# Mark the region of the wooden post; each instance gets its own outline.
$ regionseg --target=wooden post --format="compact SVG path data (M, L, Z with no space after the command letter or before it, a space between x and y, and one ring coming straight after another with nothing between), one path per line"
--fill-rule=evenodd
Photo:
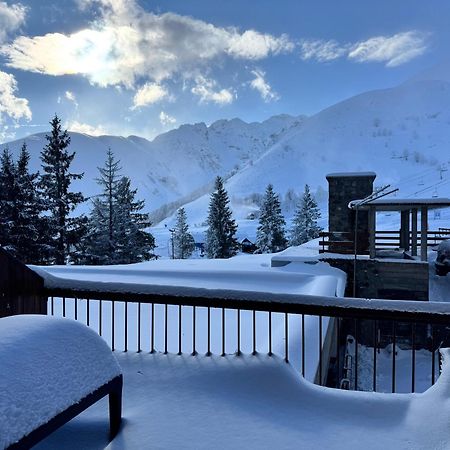
M428 210L427 206L422 206L421 209L421 261L427 261L427 251L428 231Z
M410 233L409 226L409 210L403 210L405 211L401 211L401 220L400 241L400 248L402 248L407 251L408 249L409 251L409 231Z
M412 256L417 256L417 244L418 238L417 240L418 224L418 212L417 208L415 208L411 210L412 227L412 235L411 246Z
M369 254L371 259L374 259L376 256L375 240L376 232L376 211L375 209L372 205L369 209L368 218L369 240Z

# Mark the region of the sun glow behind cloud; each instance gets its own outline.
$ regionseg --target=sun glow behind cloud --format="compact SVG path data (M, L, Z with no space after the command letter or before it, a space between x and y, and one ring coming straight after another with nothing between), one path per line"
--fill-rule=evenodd
M126 8L121 2L119 6L113 2L101 2L102 19L87 28L71 34L51 33L41 36L30 37L22 36L10 44L3 46L1 51L8 59L8 66L49 75L79 74L87 77L91 83L103 87L114 85L122 85L128 88L135 87L137 78L145 77L158 83L164 80L180 74L185 75L206 67L217 59L229 57L235 59L259 60L274 54L292 51L294 45L285 34L278 37L248 29L242 33L236 28L222 28L203 21L171 13L158 15L141 9L134 1L129 1ZM84 6L89 2L83 2Z

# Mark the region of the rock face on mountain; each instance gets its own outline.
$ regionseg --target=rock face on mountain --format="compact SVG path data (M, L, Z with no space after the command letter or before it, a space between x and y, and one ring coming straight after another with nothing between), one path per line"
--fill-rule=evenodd
M208 190L211 183L217 175L228 177L261 156L291 128L300 126L305 117L293 117L286 115L279 115L260 123L246 123L238 119L218 121L208 126L203 123L182 126L165 134L160 135L151 141L135 136L124 137L108 136L93 137L85 134L70 133L72 141L70 149L77 153L72 166L74 171L84 172L85 176L78 186L88 197L94 195L99 191L94 179L98 176L97 167L103 164L109 147L121 161L124 175L129 175L141 196L145 198L150 209L156 209L167 203L183 198L192 198ZM46 142L44 132L0 146L0 148L8 146L16 155L25 140L32 156L31 163L32 169L37 170L40 164L39 155Z

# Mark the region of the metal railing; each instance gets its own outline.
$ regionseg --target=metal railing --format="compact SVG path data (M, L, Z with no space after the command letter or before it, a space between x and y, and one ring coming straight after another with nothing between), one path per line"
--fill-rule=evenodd
M387 392L408 392L423 391L433 384L439 375L439 348L448 345L450 322L450 304L408 301L370 300L300 295L263 294L241 291L202 290L176 287L160 290L157 286L152 294L47 288L49 314L70 317L85 323L107 339L114 350L130 350L168 353L217 354L267 353L279 355L292 364L304 377L321 385ZM348 335L354 339L354 351L350 358L345 355ZM346 378L350 383L341 383Z
M347 254L352 254L354 250L354 242L351 233L345 232L320 232L319 237L320 253L331 252ZM376 250L387 249L395 249L400 247L400 230L378 230L375 235L375 244ZM449 229L440 229L437 231L427 231L427 246L432 247L447 239L450 239L450 233ZM421 240L421 234L418 230L417 244L420 248ZM411 249L412 244L411 231L409 245ZM368 254L368 251L362 252L360 250L359 254Z

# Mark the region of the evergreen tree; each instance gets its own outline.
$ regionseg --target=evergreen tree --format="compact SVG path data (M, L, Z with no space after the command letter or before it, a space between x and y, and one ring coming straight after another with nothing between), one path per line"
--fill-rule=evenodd
M84 239L84 262L94 264L113 264L116 256L115 253L118 228L117 225L116 196L120 179L120 161L116 161L110 148L108 149L106 161L104 167L99 167L100 176L96 180L98 184L102 187L102 193L93 200L93 208L89 219L88 230Z
M143 230L151 226L149 215L141 212L145 205L144 201L135 200L137 189L134 190L130 188L131 183L129 177L122 177L118 183L115 195L115 208L117 231L114 256L114 263L119 264L125 264L148 260L154 257L153 251L155 247L154 237L149 233Z
M318 226L317 221L321 216L320 211L316 202L310 191L309 187L306 183L304 193L294 215L293 224L293 228L291 229L290 240L290 245L297 246L309 241L318 237L322 228Z
M237 253L238 247L238 243L235 237L237 229L237 225L233 218L229 205L229 200L228 195L223 185L223 181L221 177L217 177L215 183L215 190L211 195L209 207L209 212L207 221L208 227L206 234L206 250L208 258L228 258L233 256Z
M44 172L40 178L40 186L42 190L45 209L48 213L47 220L47 241L51 254L51 262L58 264L65 264L68 260L72 249L79 241L85 225L84 217L71 217L70 213L74 211L77 206L85 200L81 192L70 192L70 186L73 180L81 179L84 174L75 174L70 172L70 166L75 156L75 152L69 154L68 149L70 142L70 137L66 130L62 131L61 126L61 120L55 115L51 122L51 134L45 136L48 142L41 153L42 167Z
M173 235L173 241L174 257L177 259L184 259L189 258L192 254L195 248L195 242L193 236L189 232L189 227L187 223L187 217L184 208L180 208L177 213L176 222Z
M270 183L266 189L265 195L263 201L260 212L259 221L259 225L257 229L256 244L260 253L272 253L280 251L286 248L287 242L285 235L285 221L281 211L281 207L278 195L273 191L273 187Z
M41 240L41 236L45 233L44 226L44 222L41 216L43 209L42 201L37 190L37 183L38 173L29 173L29 165L30 155L28 151L26 143L24 142L21 149L17 163L16 170L17 190L15 199L15 203L18 213L14 224L13 237L15 243L17 256L23 263L32 263L37 264L45 261L46 248Z
M18 189L17 178L17 171L11 153L8 148L5 148L0 158L0 244L11 253L16 256L17 253L15 243L13 237L14 225L17 219L18 211L15 204L15 200Z

